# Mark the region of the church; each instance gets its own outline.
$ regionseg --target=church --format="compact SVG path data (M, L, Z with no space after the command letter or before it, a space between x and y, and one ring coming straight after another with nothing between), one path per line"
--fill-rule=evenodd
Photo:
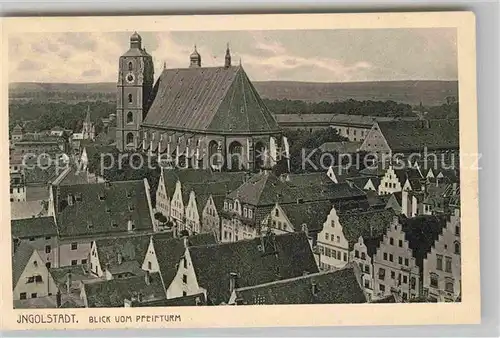
M166 160L178 166L219 170L246 170L251 171L271 166L288 153L287 141L273 116L260 97L241 65L233 65L229 45L225 53L224 64L217 67L203 67L201 56L195 47L186 64L187 68L167 69L165 64L162 72L154 84L154 69L152 56L143 48L141 36L135 32L130 38L130 49L120 57L117 88L116 140L119 151L144 151L158 158L162 162Z

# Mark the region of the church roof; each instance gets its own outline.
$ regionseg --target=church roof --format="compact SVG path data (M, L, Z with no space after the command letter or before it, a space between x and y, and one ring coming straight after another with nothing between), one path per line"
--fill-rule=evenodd
M212 132L222 134L261 134L279 132L280 128L271 113L263 102L241 66L233 66L229 67L214 67L174 69L163 70L154 88L155 98L142 125L183 131Z

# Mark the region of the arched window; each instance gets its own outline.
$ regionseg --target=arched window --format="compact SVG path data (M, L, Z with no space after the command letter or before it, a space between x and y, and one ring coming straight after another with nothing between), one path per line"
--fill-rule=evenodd
M126 143L129 144L133 144L134 142L134 137L133 133L128 133L126 139Z
M132 62L129 62L128 65L128 70L131 71L133 70L133 66Z
M241 170L242 168L243 153L243 149L242 145L238 142L234 141L230 144L229 149L229 168L232 170Z
M454 245L454 253L458 255L460 254L460 244L459 242L455 242Z
M128 112L127 115L127 123L133 123L133 114L132 112Z
M128 102L130 103L134 102L132 100L132 94L128 94Z

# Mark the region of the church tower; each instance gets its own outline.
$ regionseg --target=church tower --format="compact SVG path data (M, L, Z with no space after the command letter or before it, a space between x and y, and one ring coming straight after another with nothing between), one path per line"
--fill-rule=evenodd
M140 144L140 130L141 124L147 113L149 100L152 90L154 78L154 69L152 57L146 51L142 46L142 38L136 31L130 38L130 47L128 51L120 57L119 64L117 90L117 113L116 117L117 121L116 137L117 147L120 151L136 149Z
M94 132L95 130L90 117L90 108L88 105L85 119L83 122L82 131L83 139L95 140L94 139L95 137Z

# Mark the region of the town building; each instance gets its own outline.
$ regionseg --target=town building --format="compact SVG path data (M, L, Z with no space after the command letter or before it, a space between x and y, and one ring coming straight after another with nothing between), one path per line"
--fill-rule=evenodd
M90 107L88 107L87 110L85 120L83 121L82 128L82 139L87 140L94 140L96 135L95 134L95 126L92 122L90 116Z
M166 298L165 290L159 273L150 273L146 271L143 275L120 279L114 279L102 281L82 283L81 292L81 298L86 308L102 308L123 307L125 299L137 299L140 301L150 301L161 300Z
M59 233L59 259L58 266L81 265L87 265L91 248L91 243L95 240L100 238L124 236L136 233L150 233L156 231L154 224L148 182L144 180L112 182L89 184L61 185L53 186L50 191L49 208L49 214L55 218Z
M307 130L310 132L317 130L331 128L337 132L341 136L345 137L352 142L361 142L366 138L375 121L395 121L397 118L388 117L372 116L326 113L318 114L308 113L298 114L278 114L274 115L280 127L284 129L299 130ZM398 118L404 121L411 121L417 118L406 117L404 118Z
M430 252L425 256L423 264L423 287L424 293L430 301L449 302L455 301L461 295L461 234L460 210L455 208L455 213L450 216L443 231L433 245Z
M22 241L15 249L12 258L12 275L13 297L14 302L19 301L50 296L57 293L57 287L50 273L37 249L32 246L27 242Z
M380 298L389 295L393 292L399 292L404 302L423 296L423 263L424 259L429 252L446 225L446 218L434 216L419 216L414 218L404 219L395 217L388 228L375 254L372 258L373 262L373 278L374 276L373 295L374 298Z
M130 46L128 51L120 57L118 73L118 86L116 123L116 142L119 150L142 150L174 162L179 166L186 167L209 168L238 170L259 168L267 155L275 162L284 146L281 131L273 116L264 104L241 65L232 66L229 48L227 48L224 64L219 67L202 67L201 56L196 50L189 56L189 68L171 69L165 68L154 83L153 57L142 47L142 38L135 32L130 38Z
M458 119L455 120L443 119L442 120L392 121L382 121L374 123L360 148L360 151L377 154L382 158L382 154L392 156L399 153L404 155L415 154L421 154L425 152L445 153L448 152L458 152L459 144L459 128Z
M317 273L318 269L307 237L303 232L278 235L270 233L258 238L214 245L194 246L187 247L183 256L177 263L178 269L172 282L167 291L168 298L172 298L202 293L206 295L207 305L220 305L228 303L235 288L252 286L301 276L307 273Z
M351 257L350 252L354 250L354 245L358 242L360 237L367 239L375 238L384 233L389 221L393 217L394 213L390 210L385 209L377 210L369 210L362 207L355 208L338 205L333 205L323 225L323 229L318 235L317 245L320 253L320 268L323 270L332 270L342 268L356 256Z
M175 278L187 248L193 246L215 245L217 242L215 235L210 233L205 233L196 235L171 238L164 236L152 236L142 265L142 269L151 273L159 272L164 286L167 293L167 298L174 298L183 296L183 294L173 294L169 289Z
M353 304L366 303L367 299L362 288L359 269L356 265L351 265L340 270L307 274L293 278L266 283L252 286L242 287L235 287L232 292L229 302L230 305L265 305L288 304Z
M268 171L264 171L253 176L240 186L229 194L225 200L222 215L221 241L234 241L253 238L258 236L267 217L278 202L282 208L286 205L295 205L303 203L311 203L321 201L328 201L332 203L336 201L366 201L366 193L346 183L335 184L324 172L317 175L285 175L280 178Z
M39 253L40 262L45 265L49 269L52 267L57 267L59 262L58 251L58 232L53 216L47 216L43 217L11 220L11 233L13 242L26 242Z
M389 165L386 171L384 176L380 179L380 183L378 189L379 195L390 194L404 190L417 190L417 191L422 189L422 183L424 179L421 175L418 169L409 168L395 169L394 165Z

